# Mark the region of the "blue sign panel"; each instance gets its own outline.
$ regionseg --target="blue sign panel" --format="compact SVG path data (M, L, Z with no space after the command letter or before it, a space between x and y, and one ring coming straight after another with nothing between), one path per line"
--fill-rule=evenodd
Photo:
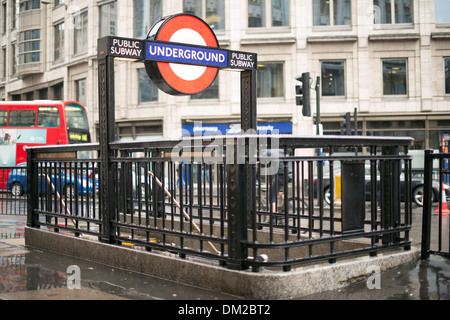
M226 68L228 65L228 51L209 47L196 47L194 46L168 43L147 41L146 48L146 59L164 62L168 62L198 65L221 68Z
M183 131L183 135L211 135L234 134L241 134L241 129L240 124L236 123L229 124L223 123L201 123L197 124L195 123L193 124L183 124L182 127ZM278 122L276 123L258 123L257 130L259 134L292 134L292 122Z

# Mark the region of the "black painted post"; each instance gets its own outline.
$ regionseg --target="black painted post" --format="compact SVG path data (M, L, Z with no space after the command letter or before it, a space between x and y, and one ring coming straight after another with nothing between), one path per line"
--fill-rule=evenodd
M244 133L247 133L249 129L254 129L256 134L257 127L257 123L256 90L256 79L257 75L256 70L247 70L241 72L241 128Z
M342 223L342 233L364 232L365 208L365 166L364 161L343 161L341 165L342 175Z
M432 191L432 185L433 163L433 150L427 149L425 151L424 178L423 219L422 224L421 260L425 260L429 258L430 252L431 223L432 205L431 197Z
M227 268L235 270L242 270L246 268L245 262L248 256L248 250L242 245L242 241L247 241L247 207L248 201L247 194L240 190L245 190L246 172L245 165L237 164L237 151L232 154L233 159L227 158L226 168L227 172L226 178L227 188L228 218L228 253ZM232 148L236 151L238 142L238 138L233 138L232 141L227 141L227 148Z
M382 164L381 177L381 222L383 230L388 231L394 228L398 228L400 225L400 160L383 160ZM397 242L399 237L399 232L384 234L381 242L384 244L391 244ZM383 147L382 152L383 156L399 156L399 147L394 146L392 147Z
M249 144L253 142L250 138L245 138L244 141L238 138L234 138L229 140L226 148L233 148L233 152L227 152L227 155L232 157L231 159L227 158L228 214L229 259L226 266L230 269L242 270L247 268L248 250L243 246L242 242L248 239L247 228L253 225L256 220L255 209L255 190L256 164L250 163L252 149ZM241 72L241 132L244 134L257 133L256 102L256 70ZM244 151L245 155L238 153ZM244 143L244 148L239 147Z
M114 208L114 176L111 163L108 159L115 154L110 148L109 144L115 140L115 120L114 77L114 58L109 56L106 52L106 55L100 56L98 62L98 80L99 102L99 129L100 157L101 161L100 174L100 203L103 226L101 237L101 241L108 243L112 243L113 230L111 222L114 218L115 211ZM99 39L99 49L101 46L100 42L103 39Z
M241 73L241 125L242 133L247 134L257 134L257 102L256 89L257 70L247 70L242 72ZM243 192L247 195L247 204L246 209L247 225L250 227L256 220L256 216L254 211L256 207L256 198L255 200L256 190L255 184L256 176L256 171L255 154L251 154L258 151L254 149L257 145L257 137L253 138L249 138L245 140L245 184Z
M27 205L27 226L32 228L36 228L38 224L37 225L38 219L38 215L34 214L33 210L38 208L39 198L39 185L38 174L39 176L38 168L38 164L33 158L34 156L33 149L29 148L27 150L27 170L28 174L27 185L28 194Z

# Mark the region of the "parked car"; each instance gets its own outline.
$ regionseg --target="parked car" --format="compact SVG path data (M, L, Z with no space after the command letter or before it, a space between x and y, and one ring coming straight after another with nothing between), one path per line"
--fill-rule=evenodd
M28 163L24 162L18 164L16 169L13 169L9 174L7 182L7 189L11 192L13 196L20 196L24 194L26 192L27 188L27 177L26 179L27 173L27 164Z
M414 176L411 180L411 189L412 191L411 198L414 203L419 206L423 206L424 184L424 180L420 178L414 178ZM365 166L365 176L366 188L365 193L366 197L366 201L370 201L371 195L371 186L370 166ZM327 204L331 204L330 197L330 182L328 174L324 174L323 179L324 199ZM432 202L439 202L439 193L441 188L439 182L439 181L432 180ZM405 201L404 186L404 176L403 173L400 177L400 193L401 201ZM446 199L450 199L450 185L444 184L444 188ZM314 197L317 198L317 179L314 179ZM377 180L378 187L380 182L380 178L378 175ZM335 176L340 176L340 170L339 172L335 172ZM379 174L379 171L376 172Z
M93 178L87 178L85 174L76 177L72 170L55 170L53 169L49 171L51 175L50 180L55 190L62 193L67 197L75 197L77 189L79 195L86 195L87 193L91 193L98 189L98 181L97 177ZM28 192L27 187L27 170L26 163L19 163L17 167L10 172L7 182L7 189L11 192L13 196L20 196ZM38 188L39 186L39 192L45 192L47 188L52 188L52 193L55 192L48 182L47 176L43 175L39 177Z

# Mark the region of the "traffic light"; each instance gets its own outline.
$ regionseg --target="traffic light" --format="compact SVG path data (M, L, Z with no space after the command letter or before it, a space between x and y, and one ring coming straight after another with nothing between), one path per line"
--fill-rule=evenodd
M351 130L352 132L351 125L351 116L350 112L346 112L348 113L341 115L345 120L341 122L341 126L340 127L342 136L343 135L351 135Z
M310 91L310 74L308 73L303 73L301 77L297 77L296 80L302 83L302 85L296 85L296 105L300 106L301 104L303 107L302 112L303 116L310 117L311 115Z

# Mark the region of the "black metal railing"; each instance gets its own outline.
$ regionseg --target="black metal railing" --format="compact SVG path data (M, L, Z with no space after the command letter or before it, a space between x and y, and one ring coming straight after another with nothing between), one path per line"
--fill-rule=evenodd
M183 257L190 256L204 258L231 269L251 269L256 272L263 268L281 268L286 271L300 264L323 261L333 262L337 259L367 254L373 256L379 251L411 248L411 158L407 152L413 140L409 138L332 137L310 137L243 135L236 136L198 137L175 140L144 142L111 143L108 164L113 182L113 189L104 193L102 179L96 174L101 165L98 155L99 145L32 148L28 150L29 183L41 186L30 192L28 216L28 226L81 235L95 236L101 241L147 250L167 251ZM77 157L74 152L86 149L92 153L89 159ZM67 181L80 181L68 192ZM101 214L105 201L110 209L107 215ZM100 192L95 192L97 184Z
M27 183L27 168L24 164L19 166L3 167L0 168L0 215L27 215L27 197L26 195L27 191L26 187Z
M444 185L445 181L449 181L450 175L449 163L450 153L440 153L436 154L431 150L425 150L424 194L423 196L424 200L423 210L421 259L428 259L431 254L438 254L450 256L450 213L447 206L447 195L444 189ZM437 196L432 190L432 184L433 174L436 169L438 169L439 191ZM439 204L437 210L433 210L432 205L436 200L435 195ZM438 161L438 168L433 168L435 159Z
M99 186L98 172L99 162L97 158L98 145L81 145L83 146L51 147L42 147L42 151L28 152L28 216L27 225L46 227L59 232L60 229L77 235L81 234L95 236L100 236L101 232L100 202L98 194Z

